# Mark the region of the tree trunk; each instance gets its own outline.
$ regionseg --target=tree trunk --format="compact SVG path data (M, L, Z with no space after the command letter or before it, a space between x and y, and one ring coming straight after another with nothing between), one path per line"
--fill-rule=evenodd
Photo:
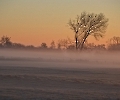
M81 51L83 48L84 43L86 39L86 38L82 41L80 49Z
M83 48L83 44L84 46L85 41L89 34L87 34L82 42L81 41L80 50L84 49Z
M78 48L78 38L76 38L76 51Z

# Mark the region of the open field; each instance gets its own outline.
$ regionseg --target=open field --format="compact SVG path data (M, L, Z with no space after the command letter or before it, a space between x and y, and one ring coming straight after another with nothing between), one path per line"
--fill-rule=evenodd
M120 57L120 53L118 52L112 52L114 53L106 52L84 52L80 53L68 52L40 52L24 51L0 50L0 100L120 100L120 60L119 62Z
M5 61L0 61L0 100L120 100L120 68L89 68L79 64L79 65L75 65L74 63L70 64L66 62L52 62L24 61L16 61L18 62L3 60ZM73 66L74 65L75 67L69 67L69 65ZM59 66L66 66L65 68L61 67ZM79 68L78 68L75 66L79 66Z

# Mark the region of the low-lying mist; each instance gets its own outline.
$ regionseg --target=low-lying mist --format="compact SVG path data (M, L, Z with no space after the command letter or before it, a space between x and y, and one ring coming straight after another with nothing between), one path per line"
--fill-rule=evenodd
M116 52L98 51L81 51L83 52L77 51L79 52L73 51L75 52L69 51L35 51L30 51L24 50L26 51L20 50L0 50L0 66L13 66L30 67L45 67L66 68L100 68L120 68L120 52Z

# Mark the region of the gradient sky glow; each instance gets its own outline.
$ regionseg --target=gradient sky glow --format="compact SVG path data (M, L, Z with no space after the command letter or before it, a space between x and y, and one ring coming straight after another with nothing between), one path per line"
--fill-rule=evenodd
M98 13L96 14L103 13L108 19L109 17L109 23L104 39L101 39L97 42L94 38L90 37L89 42L101 43L105 43L108 39L114 36L120 36L120 0L0 0L0 38L4 35L11 37L12 42L17 42L27 45L33 44L31 45L39 46L42 42L46 42L49 45L52 40L56 40L54 41L57 42L57 40L62 39L69 37L69 38L74 39L74 33L73 31L69 29L68 23L69 19L75 19L77 15L81 15L81 12L85 11L89 13Z

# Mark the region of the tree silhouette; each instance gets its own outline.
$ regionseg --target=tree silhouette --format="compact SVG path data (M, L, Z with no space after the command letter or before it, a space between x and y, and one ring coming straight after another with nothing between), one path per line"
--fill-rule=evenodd
M107 41L108 45L108 49L111 50L120 50L120 37L117 37L115 36L111 38Z
M13 43L13 47L16 48L25 48L25 45L20 43Z
M75 32L76 48L77 50L80 46L80 49L82 49L85 42L88 37L88 36L92 35L96 38L94 39L97 39L98 41L99 37L103 37L108 24L107 25L108 20L103 14L103 13L98 14L90 13L83 12L80 16L78 15L76 19L77 20L70 20L68 24L69 24L70 28ZM80 40L77 39L80 37Z
M66 49L71 45L73 44L73 41L69 38L65 39L60 39L58 42L58 48L60 49L61 48Z
M60 48L67 49L68 45L68 43L67 39L60 39L58 42Z
M52 40L50 48L53 49L55 49L55 42L53 41Z
M120 37L118 37L114 36L114 37L110 39L111 44L116 44L116 45L120 44Z
M42 43L41 46L41 48L46 49L47 49L47 44L46 43Z
M57 45L57 49L61 50L59 49L61 49L61 44L59 42Z
M2 36L0 41L1 45L5 47L9 47L12 46L12 43L10 39L12 39L10 37L6 36Z

